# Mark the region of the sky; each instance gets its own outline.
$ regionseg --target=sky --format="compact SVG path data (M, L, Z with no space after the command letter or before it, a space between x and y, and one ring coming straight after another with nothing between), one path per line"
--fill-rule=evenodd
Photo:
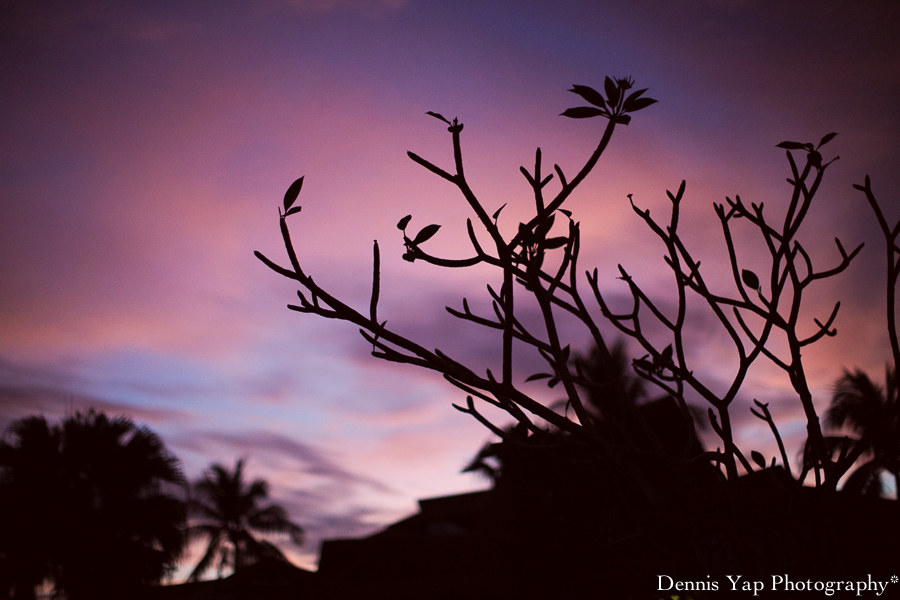
M407 158L408 149L449 169L453 153L446 127L425 112L460 118L467 179L490 212L507 203L502 222L509 228L529 216L530 191L519 171L541 146L545 162L575 173L597 143L604 122L561 118L560 112L584 102L567 91L574 83L601 88L605 76L630 76L658 102L618 129L601 163L567 203L583 232L582 268L598 268L602 290L621 301L628 292L616 278L620 262L655 298L671 298L663 248L629 208L627 194L655 215L667 215L666 192L687 181L681 230L712 276L722 274L723 240L712 206L729 196L784 211L790 192L783 140L817 143L827 132L839 132L823 153L832 163L801 237L822 269L840 260L833 239L865 248L846 272L815 287L803 318L824 320L839 299L838 335L809 348L804 358L818 407L827 408L830 386L844 367L860 367L880 380L889 352L884 324L884 243L865 197L851 186L869 176L891 224L900 219L900 112L900 8L893 2L727 0L602 2L576 1L281 0L176 2L0 0L0 429L22 416L40 413L52 420L89 408L130 416L159 434L193 481L213 462L229 465L246 456L249 476L269 479L273 496L309 534L302 548L285 547L296 564L314 568L321 539L362 536L416 510L415 499L485 488L488 482L459 472L490 435L476 420L453 409L465 396L432 373L376 360L354 326L288 311L296 289L253 257L255 249L286 265L276 212L291 181L306 176L291 228L304 268L321 284L362 311L368 308L373 239L382 253L382 317L427 347L447 348L480 370L497 356L498 339L454 322L443 306L460 307L463 296L489 311L485 288L497 275L478 269L456 272L404 261L398 219L413 214L411 230L433 222L443 226L427 249L452 258L468 255L465 202L448 185ZM794 454L805 424L783 374L763 363L753 370L735 410L739 441L772 456L774 445L766 425L749 414L752 398L768 401ZM693 363L709 382L725 381L730 367L727 340L699 313L692 325ZM750 266L764 247L747 229L735 235ZM587 351L587 334L566 329L574 349ZM535 363L526 360L516 370L523 380Z

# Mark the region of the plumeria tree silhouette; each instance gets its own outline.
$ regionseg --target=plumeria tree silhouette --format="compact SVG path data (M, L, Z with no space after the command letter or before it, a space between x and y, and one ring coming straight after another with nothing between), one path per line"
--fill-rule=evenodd
M687 398L705 401L706 416L721 444L709 457L730 480L772 465L756 451L748 456L735 442L732 413L753 364L767 359L784 371L807 420L810 459L798 478L802 481L811 473L816 486L832 490L854 462L848 456L836 461L826 447L819 416L805 373L803 348L833 334L840 302L825 319L805 323L797 319L813 286L846 270L863 246L848 250L836 239L837 255L825 269L816 266L798 236L832 160L825 160L822 149L838 135L829 132L817 144L786 141L776 145L787 152L790 193L782 217L773 218L761 204L743 202L738 195L714 206L725 242L725 253L731 272L731 291L709 281L678 227L687 184L683 181L676 192L666 191L672 207L667 219L661 220L629 199L636 215L665 247L665 262L673 274L671 301L652 297L621 264L618 270L633 303L624 312L614 308L596 270L587 272L586 283L596 307L589 308L579 270L580 225L564 205L607 150L617 127L631 123L633 114L656 103L629 78L606 78L601 90L575 84L570 91L589 104L566 109L561 116L582 120L597 118L607 121L596 148L570 179L559 165L545 175L541 149L536 150L533 170L520 167L534 198L534 215L508 235L500 225L504 204L492 212L470 187L463 166L461 138L463 123L431 111L426 114L444 123L452 137L454 163L449 171L414 153L407 154L415 162L457 188L474 215L465 223L473 254L469 258L449 259L432 255L423 248L442 227L433 223L411 233L412 215L402 218L396 226L403 232L404 259L450 269L486 265L500 271L501 287L487 286L494 315L476 314L464 298L461 307L446 309L462 321L495 331L499 337L500 373L472 364L391 329L377 314L380 295L380 250L374 245L372 293L367 313L358 311L332 294L306 272L294 248L287 219L301 212L296 202L305 182L303 176L288 187L280 215L280 228L290 264L284 268L258 252L256 256L274 271L299 283L298 302L289 309L356 324L378 358L434 370L468 395L464 406L456 406L503 437L504 429L489 421L479 408L480 402L500 409L534 432L546 423L615 462L617 455L634 451L628 442L622 447L595 434L589 400L579 386L578 363L570 361L571 345L563 336L558 319L573 317L593 343L600 364L613 365L613 359L595 310L621 334L631 338L643 354L631 365L642 378L676 400L686 421L693 421ZM696 360L687 336L694 303L702 308L733 343L730 372L724 383L694 368ZM566 411L562 415L514 377L514 345L538 353L548 368L527 378L524 383L541 379L564 390ZM768 259L764 273L745 268L746 259L735 243L736 228L755 228L762 241L755 254ZM526 302L540 309L540 323L523 323L520 314ZM765 407L753 412L767 421L781 444L775 423ZM606 388L607 397L627 397L629 390ZM864 190L876 211L878 205L867 182ZM776 349L773 339L785 339L784 347ZM783 450L784 469L790 469Z
M600 124L595 149L574 169L546 165L541 148L536 149L533 167L520 167L528 191L529 215L518 223L473 190L465 173L462 143L463 122L430 111L426 114L447 126L454 159L443 167L411 151L408 158L456 189L472 214L464 224L470 247L461 257L436 256L426 248L442 227L438 223L414 227L412 214L399 219L406 261L441 268L473 268L494 276L486 286L488 310L475 310L467 298L445 309L464 327L479 328L493 337L496 353L492 365L441 347L441 339L420 339L380 315L381 255L377 241L373 247L371 293L367 307L354 308L314 275L295 249L291 227L301 210L297 202L305 177L290 184L279 209L279 226L287 258L284 266L257 251L256 255L270 270L297 283L297 299L288 309L355 325L378 359L435 371L466 396L455 408L477 420L512 447L528 443L530 450L555 452L593 467L573 474L586 489L594 486L597 500L614 499L615 518L600 525L621 528L621 540L643 539L643 549L634 551L634 564L648 565L646 549L652 548L662 562L678 558L695 569L739 568L737 556L750 555L765 536L795 524L779 520L793 504L771 507L776 490L747 514L745 487L773 485L794 494L807 482L828 499L861 456L875 447L861 443L839 453L823 432L818 404L807 377L810 346L835 335L840 302L823 314L809 315L809 299L825 280L841 275L857 259L863 244L846 248L837 237L829 257L814 260L806 245L812 232L807 222L834 158L825 154L836 133L827 133L817 143L786 141L777 144L786 158L787 185L782 202L746 202L736 195L713 205L723 244L720 261L726 276L702 266L681 226L688 183L666 192L668 210L651 212L627 195L635 216L661 247L669 276L668 291L650 290L621 264L617 270L626 301L621 302L595 269L585 271L580 262L581 225L566 203L595 168L622 127L631 124L634 114L655 104L630 78L606 78L599 89L577 84L569 90L586 103L561 112L563 117ZM638 355L628 365L653 392L670 399L681 416L666 421L694 432L705 421L713 431L715 450L673 453L666 437L648 429L633 401L643 387L624 377L609 377L623 367L609 341L609 331L627 338ZM800 472L793 471L775 417L764 403L747 406L746 384L762 361L782 371L784 384L805 420L807 452ZM895 364L900 362L900 344L895 319L895 289L900 273L900 223L889 227L868 179L856 188L865 194L882 228L888 247L888 327ZM747 411L767 423L779 448L774 458L739 446L734 425ZM825 565L836 538L785 554L783 564ZM715 374L701 364L708 353L693 332L714 329L730 342L728 350L719 352ZM485 447L469 467L502 481L496 446ZM587 343L595 349L591 360L600 367L588 373L571 346ZM823 502L821 519L844 510ZM539 361L542 366L525 375L517 367ZM763 552L753 558L759 566L775 553ZM550 398L538 381L555 390L561 400ZM597 545L612 544L606 532L597 535ZM814 519L808 511L796 519L806 526ZM704 483L712 465L716 485ZM807 529L796 538L810 540Z
M219 464L214 464L192 487L192 496L189 507L197 522L191 525L188 530L191 539L204 539L207 544L206 551L188 578L196 582L210 567L216 567L219 578L228 569L236 572L247 566L266 559L286 561L286 557L273 543L258 536L272 534L287 534L295 545L302 543L303 530L300 526L290 521L284 508L274 504L263 504L268 497L268 483L260 478L248 483L244 480L244 459L239 459L232 471Z

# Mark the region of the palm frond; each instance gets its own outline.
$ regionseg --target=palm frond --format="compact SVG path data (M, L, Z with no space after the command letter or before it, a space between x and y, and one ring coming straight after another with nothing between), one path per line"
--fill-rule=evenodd
M847 479L844 484L842 489L848 493L870 495L880 497L884 494L884 487L881 479L882 467L876 460L871 460L859 466Z

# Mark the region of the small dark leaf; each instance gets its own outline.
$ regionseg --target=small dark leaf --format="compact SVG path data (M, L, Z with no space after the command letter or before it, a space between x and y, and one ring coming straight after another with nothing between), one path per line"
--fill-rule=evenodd
M744 284L750 288L755 290L759 290L760 286L760 282L758 276L752 271L745 269L741 271L741 277Z
M647 98L638 98L633 101L627 101L624 105L624 110L627 112L635 112L647 107L657 102L655 99Z
M534 236L533 232L523 223L519 223L518 228L518 235L521 237L524 244L529 244L533 242Z
M598 107L605 108L605 102L601 94L592 88L587 86L573 85L572 89L568 91L579 95L585 100Z
M411 263L415 262L415 257L413 253L409 252L402 254L403 261L404 260Z
M499 215L503 209L508 204L504 203L501 207L494 212L492 216L492 219L496 222L499 216Z
M302 188L304 177L301 177L292 183L286 192L284 198L284 210L288 211L296 200Z
M563 214L567 217L571 219L572 213L571 211L564 209L558 209L558 213L559 212Z
M423 243L429 239L434 236L441 226L436 224L432 224L425 227L417 234L412 243L416 245Z
M565 110L560 116L565 116L571 118L590 118L603 115L603 111L597 108L591 107L576 107Z
M614 108L618 103L620 92L618 87L616 83L610 78L606 76L604 84L604 88L607 95L609 105Z
M535 237L540 238L546 237L547 233L549 232L553 225L555 220L555 215L551 214L550 216L543 221L536 227L535 232Z
M820 148L827 143L833 139L837 134L835 131L824 136L821 140L817 148Z
M648 88L644 88L636 91L629 95L626 99L624 104L627 108L627 105L637 99L646 92Z
M404 217L397 223L397 228L402 231L403 229L404 231L406 227L412 218L411 215L408 215Z
M637 359L633 361L634 366L640 369L651 373L654 369L654 365L649 361L643 358Z
M777 147L789 150L802 150L806 149L804 145L800 143L787 141L777 144L776 147Z
M753 450L751 453L751 457L754 462L762 469L766 469L766 460L760 452Z
M525 382L529 382L537 380L551 378L553 375L546 373L538 373L533 375L532 375L525 379Z
M551 388L555 387L559 382L561 380L557 377L552 377L547 383L548 387Z
M661 353L661 357L663 364L670 362L672 359L673 352L673 348L670 343Z
M431 111L427 111L426 114L438 119L444 122L449 125L453 124L447 119L440 114Z
M547 249L554 249L559 248L565 246L568 242L568 238L563 236L561 237L556 237L545 240L544 247Z
M621 115L616 118L616 122L624 125L628 125L629 124L631 120L631 116L627 115Z
M285 217L297 213L301 211L302 207L298 206L291 208L285 213Z

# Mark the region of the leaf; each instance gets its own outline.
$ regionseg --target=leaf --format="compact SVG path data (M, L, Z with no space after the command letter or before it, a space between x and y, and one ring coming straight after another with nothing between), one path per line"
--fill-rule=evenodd
M605 79L604 86L606 94L607 94L608 102L611 107L615 107L618 103L620 93L619 89L617 85L612 79L607 76Z
M423 243L435 235L441 226L436 224L432 224L423 228L416 236L412 243L416 245Z
M648 88L644 88L636 91L629 95L626 99L624 104L627 106L629 102L632 102L637 99L646 92Z
M549 249L554 249L559 248L565 246L568 242L568 238L563 236L551 238L546 240L544 244L544 248Z
M752 271L745 269L741 271L741 278L744 284L749 287L755 290L759 290L760 286L760 282L758 276Z
M504 203L501 207L494 212L492 216L492 219L496 222L499 216L499 215L503 209L508 204Z
M760 452L753 450L751 453L751 457L754 462L762 469L766 469L766 460Z
M525 382L529 382L542 379L548 379L552 377L552 375L547 373L538 373L532 375L525 379Z
M408 215L404 217L397 223L397 228L402 231L403 229L404 231L406 227L412 218L411 215Z
M572 212L566 209L558 209L558 213L559 212L563 214L567 217L571 219L572 213Z
M284 210L287 212L296 200L299 194L303 184L304 177L301 177L292 183L286 192L284 198Z
M624 125L628 125L629 124L631 120L631 116L627 115L619 115L615 120L616 122Z
M285 217L286 217L293 214L298 213L301 211L302 207L298 206L290 209L285 213Z
M634 367L641 369L648 372L652 372L654 370L654 366L651 362L644 358L636 359L633 362Z
M605 102L602 95L591 87L578 85L574 85L570 91L571 92L577 94L590 103L601 108L605 108Z
M452 125L452 123L447 119L440 114L435 112L429 111L428 110L425 114L429 115L440 120L444 122L448 125Z
M787 141L777 144L776 147L777 147L789 150L802 150L806 149L803 144L796 142Z
M662 351L661 356L662 362L665 363L671 362L673 353L673 348L671 344L670 344Z
M837 134L835 131L824 136L817 147L818 148L820 148L827 143L833 139Z
M627 101L624 105L624 110L627 112L635 112L642 109L647 107L657 102L655 99L647 98L638 98L631 102Z
M534 236L533 232L529 229L525 223L520 222L518 226L518 234L522 239L523 243L527 245L533 242Z
M544 238L553 226L555 220L555 216L556 215L552 214L543 221L536 227L534 235L538 238Z
M571 118L576 118L580 119L585 118L590 118L606 114L601 110L594 107L576 107L565 110L560 116L565 116Z

